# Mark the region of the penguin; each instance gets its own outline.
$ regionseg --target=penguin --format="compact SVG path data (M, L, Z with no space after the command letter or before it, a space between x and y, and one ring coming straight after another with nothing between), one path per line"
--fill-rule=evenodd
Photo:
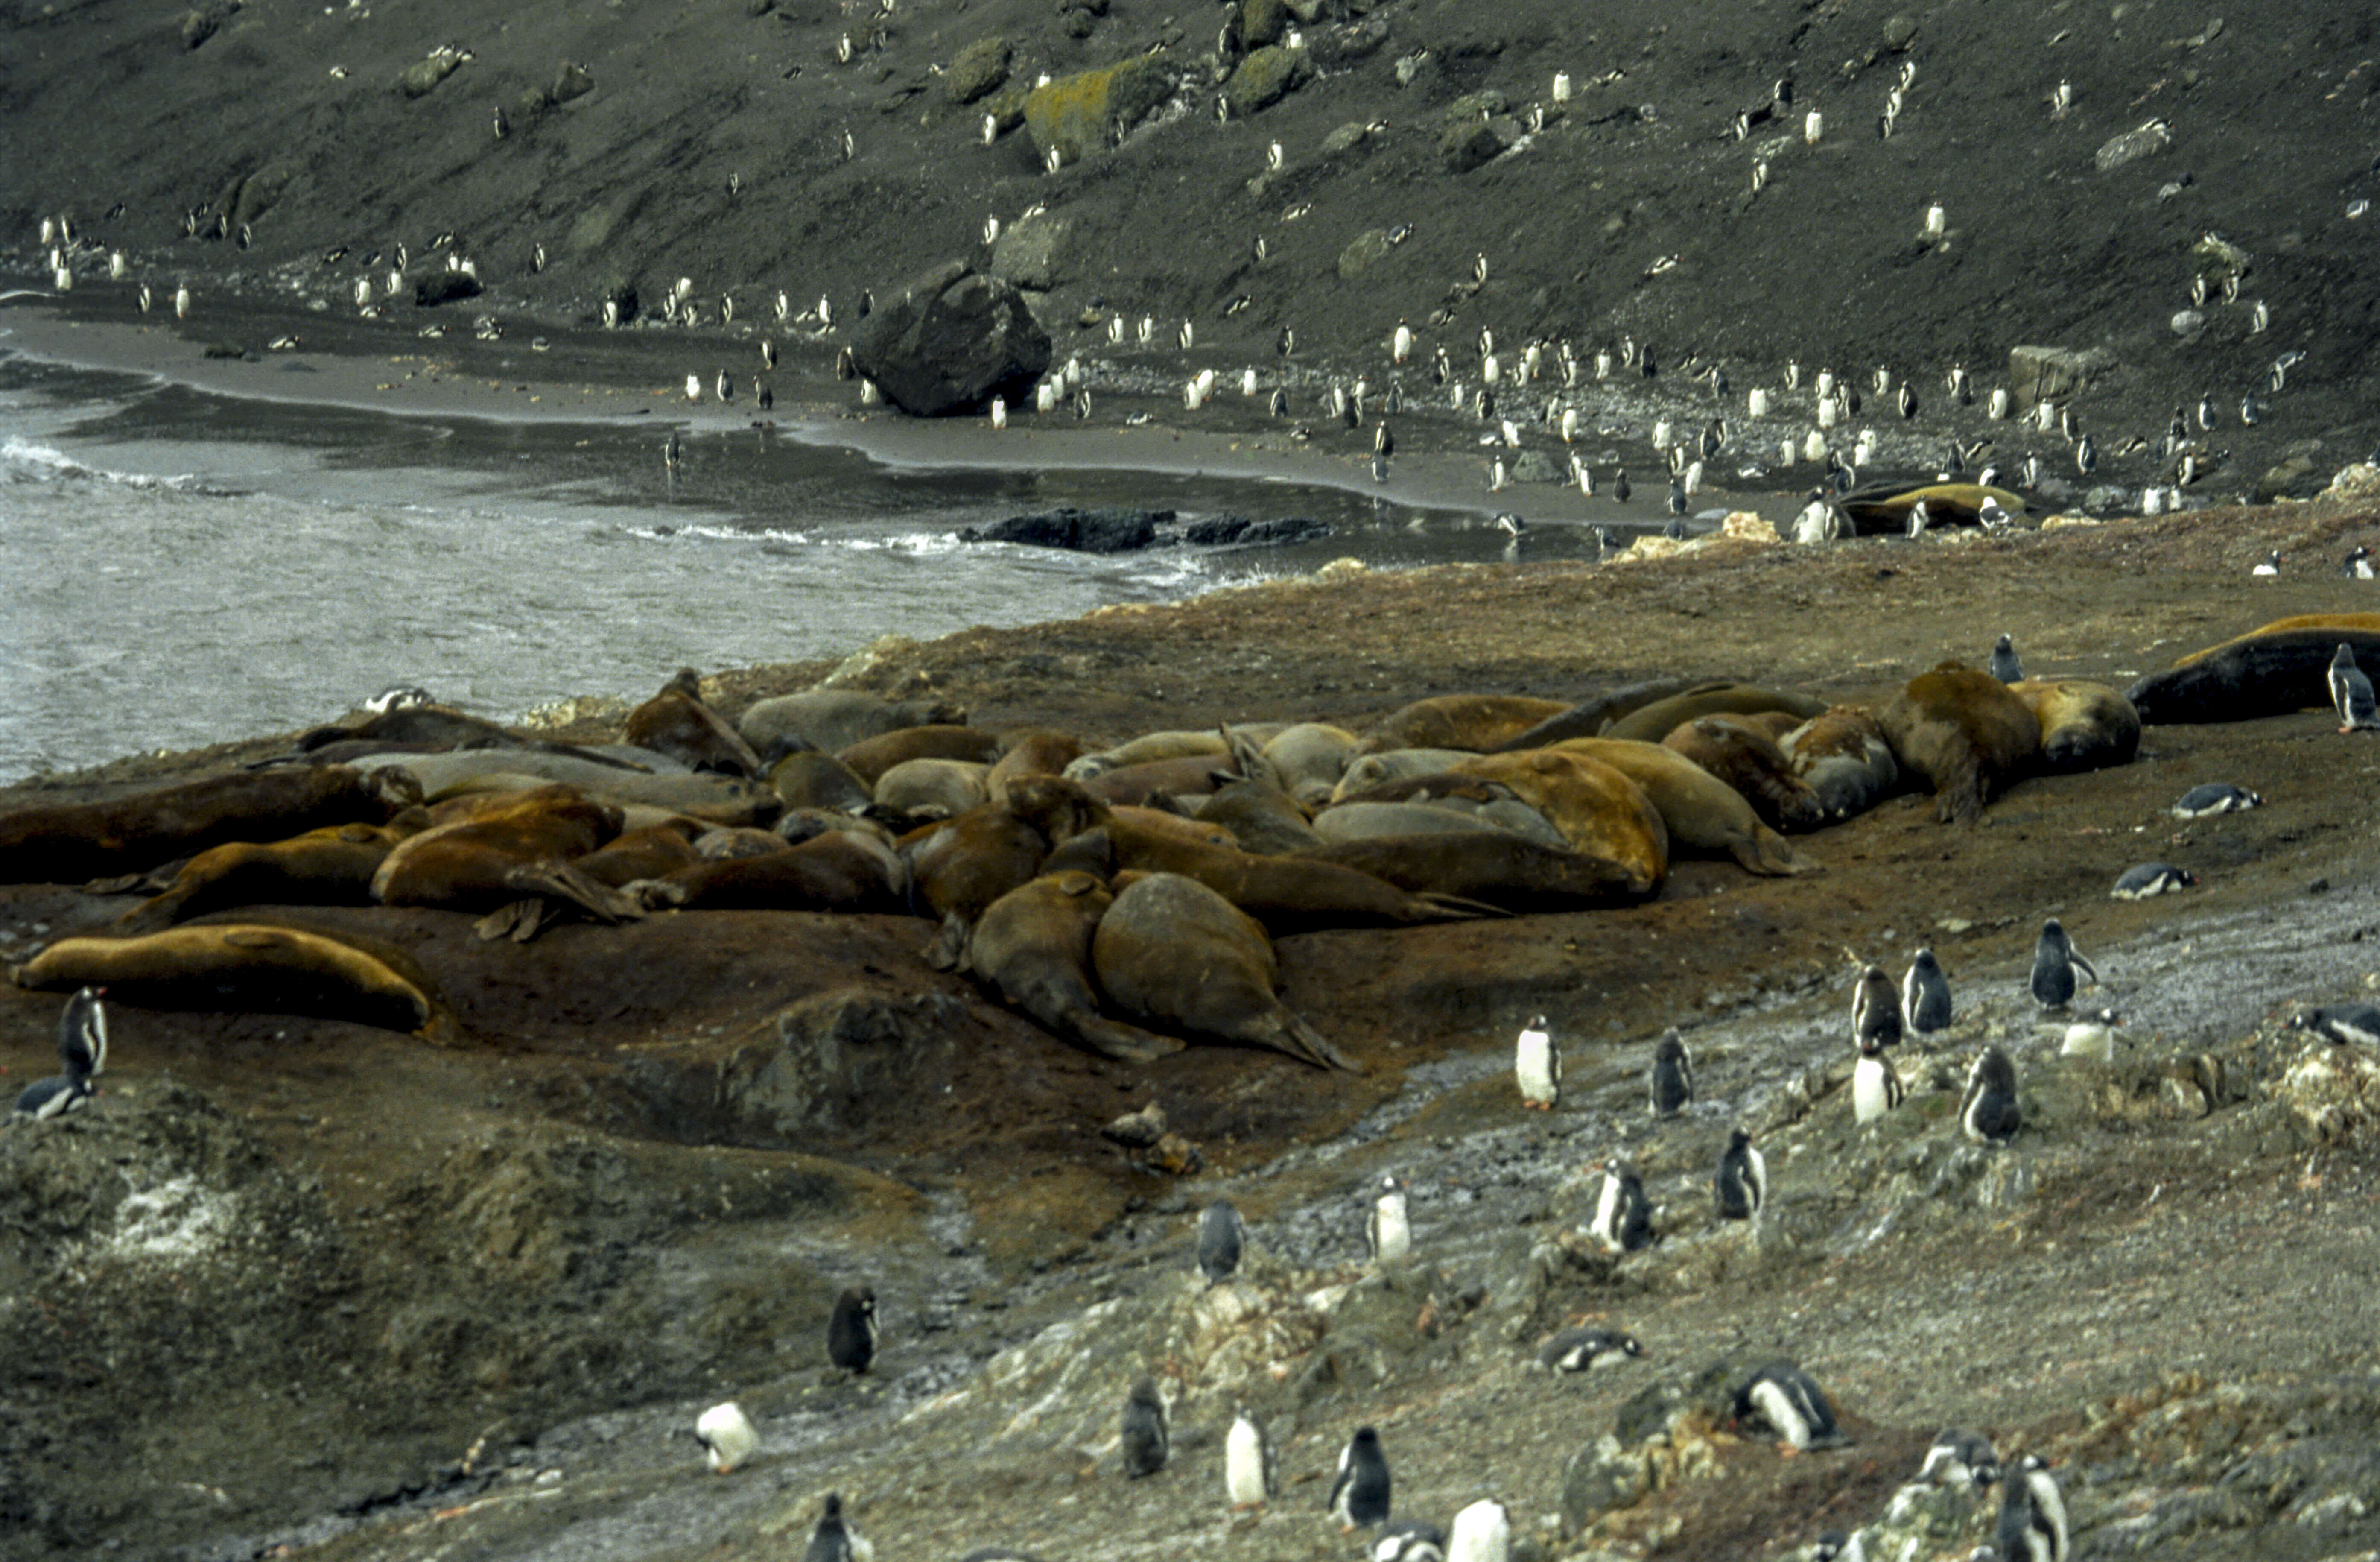
M1506 1506L1491 1498L1483 1498L1461 1509L1452 1520L1444 1552L1446 1562L1508 1562L1511 1547L1511 1525Z
M2335 1043L2380 1046L2380 1007L2359 1003L2301 1010L2289 1022L2290 1028L2322 1036Z
M2076 989L2075 968L2080 967L2095 983L2100 981L2094 966L2077 951L2057 918L2046 919L2038 937L2030 979L2030 990L2043 1009L2052 1011L2062 1008L2070 1001Z
M2035 1454L2022 1457L2004 1478L1995 1541L2001 1562L2067 1562L2069 1541L2063 1498L2045 1462Z
M190 290L186 282L177 286L174 298L174 307L177 319L188 319L192 300Z
M1596 1327L1576 1327L1558 1332L1538 1352L1535 1365L1541 1370L1567 1373L1585 1373L1602 1362L1643 1357L1642 1344L1632 1335Z
M1863 1054L1876 1053L1901 1043L1904 1027L1900 1000L1884 970L1871 963L1863 970L1852 1005L1852 1022L1855 1044Z
M2020 658L2013 646L2011 634L2001 633L1990 655L1989 671L1992 677L2004 684L2012 684L2022 680L2024 676Z
M1391 1507L1392 1482L1390 1468L1376 1430L1369 1425L1359 1427L1342 1452L1328 1503L1330 1512L1341 1520L1343 1531L1378 1526L1387 1521Z
M738 1405L731 1401L709 1408L698 1419L693 1435L706 1449L712 1470L718 1474L731 1473L747 1459L757 1446L758 1439L754 1428Z
M1864 1125L1899 1107L1905 1092L1895 1066L1870 1037L1862 1036L1852 1079L1853 1109L1856 1123Z
M2258 563L2252 570L2252 576L2262 577L2277 577L2280 572L2280 555L2278 550L2271 550L2262 562Z
M876 1300L871 1287L846 1288L838 1298L830 1315L827 1333L828 1356L832 1366L864 1375L875 1358L879 1337Z
M666 439L664 448L664 463L667 473L674 477L680 471L683 460L682 445L678 432L673 430Z
M714 383L714 391L717 397L722 403L731 402L734 398L734 388L733 380L728 372L722 370L717 374Z
M1625 505L1629 500L1633 491L1624 467L1616 469L1612 487L1612 495L1615 503Z
M2195 886L2198 882L2194 874L2160 861L2151 861L2133 866L2122 874L2110 891L2110 899L2139 900Z
M1132 1385L1122 1414L1121 1428L1123 1470L1127 1479L1138 1479L1154 1473L1165 1466L1171 1450L1166 1407L1152 1378L1143 1375Z
M1226 1200L1218 1199L1208 1204L1200 1215L1196 1242L1196 1266L1210 1287L1232 1276L1242 1259L1245 1237L1244 1222L1233 1205Z
M2370 580L2376 577L2368 545L2359 544L2343 558L2338 572L2340 578Z
M91 1080L104 1070L108 1041L102 987L84 986L72 995L60 1014L55 1045L65 1070L60 1077L34 1082L20 1094L13 1109L18 1116L43 1121L80 1108L98 1093Z
M2173 805L2171 812L2176 818L2195 819L2221 813L2243 811L2262 806L2264 801L2260 794L2225 783L2209 783L2192 788Z
M2341 720L2341 735L2366 730L2380 730L2380 702L2376 702L2372 680L2358 667L2351 645L2341 642L2328 669L2327 680L2332 701Z
M1675 1116L1694 1100L1691 1056L1678 1029L1670 1028L1656 1044L1650 1073L1651 1111L1658 1119Z
M872 1549L850 1528L844 1516L841 1498L838 1493L830 1492L825 1498L822 1511L803 1556L803 1562L859 1562L872 1555Z
M1979 1491L1999 1478L1999 1459L1989 1439L1978 1434L1953 1428L1939 1432L1918 1474L1917 1481L1946 1486L1971 1485Z
M1371 1546L1372 1562L1445 1562L1446 1533L1436 1525L1423 1519L1406 1518L1396 1519L1388 1525Z
M1778 1361L1762 1367L1734 1391L1733 1418L1738 1423L1758 1421L1796 1450L1839 1446L1850 1441L1840 1430L1833 1407L1821 1387L1807 1373L1791 1361Z
M1375 1263L1385 1264L1402 1261L1411 1251L1411 1237L1404 1184L1392 1174L1382 1177L1379 1192L1366 1218L1366 1240Z
M1268 406L1269 414L1276 419L1287 416L1289 409L1288 398L1283 389L1276 387L1269 399Z
M773 409L773 389L766 381L756 376L754 383L754 392L756 403L759 410L766 412Z
M1947 976L1930 947L1919 947L1903 980L1901 997L1904 1023L1909 1031L1924 1035L1947 1029L1952 1020L1953 1002Z
M2065 1027L2059 1051L2061 1056L2082 1056L2101 1062L2113 1062L2116 1031L2122 1020L2116 1010L2104 1007Z
M1651 1207L1638 1173L1625 1161L1615 1161L1606 1167L1596 1211L1588 1234L1613 1254L1636 1251L1651 1244L1654 1239L1651 1222Z
M1753 1146L1751 1133L1742 1126L1732 1129L1712 1180L1717 1218L1756 1221L1766 1199L1765 1162L1759 1151Z
M1534 1015L1519 1033L1516 1045L1515 1074L1524 1108L1551 1111L1558 1102L1561 1072L1560 1048L1548 1029L1548 1018L1542 1013Z
M1998 1045L1985 1047L1971 1068L1959 1118L1966 1135L1979 1143L2006 1143L2022 1126L2022 1113L2017 1095L2017 1080L2012 1061Z
M1930 507L1926 500L1919 499L1912 507L1907 517L1905 528L1907 535L1912 539L1923 537L1931 525Z
M1279 1494L1276 1453L1270 1436L1245 1408L1238 1409L1225 1440L1226 1486L1233 1512L1261 1507Z
M702 386L698 374L689 372L686 378L686 398L690 402L699 402L702 397Z

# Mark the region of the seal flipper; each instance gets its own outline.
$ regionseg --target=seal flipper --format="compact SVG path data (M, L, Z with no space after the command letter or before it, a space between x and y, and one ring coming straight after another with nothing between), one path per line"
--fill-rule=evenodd
M1302 1019L1281 1007L1275 1027L1251 1027L1250 1039L1259 1040L1286 1055L1315 1066L1362 1074L1365 1070Z
M937 936L920 954L929 968L947 971L964 971L966 968L967 948L971 925L954 910L945 917Z
M1768 876L1793 876L1824 871L1824 864L1803 856L1782 836L1764 824L1755 823L1751 840L1732 843L1730 848L1734 860L1749 873Z
M558 918L551 903L541 897L528 897L510 903L479 919L472 929L478 939L490 942L504 939L522 944L531 941L549 923Z

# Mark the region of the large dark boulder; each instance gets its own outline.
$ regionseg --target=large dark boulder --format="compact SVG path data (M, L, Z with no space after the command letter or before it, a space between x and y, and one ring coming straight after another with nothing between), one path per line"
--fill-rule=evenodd
M1097 554L1130 552L1150 546L1158 541L1157 522L1172 519L1172 511L1085 510L1068 507L1046 513L1014 517L981 528L966 527L959 533L962 542L1007 543Z
M911 282L894 299L880 304L861 327L853 345L854 362L892 404L915 416L941 416L976 410L996 393L1021 398L1049 366L1052 345L1014 285L978 273L965 262L953 262Z

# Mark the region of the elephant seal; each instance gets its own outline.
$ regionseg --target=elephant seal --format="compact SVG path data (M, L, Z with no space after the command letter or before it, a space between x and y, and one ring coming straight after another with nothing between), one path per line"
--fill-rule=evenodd
M559 786L516 795L504 808L431 828L396 844L375 873L371 885L373 898L388 906L432 906L459 910L492 910L533 896L562 899L600 920L615 921L635 913L618 894L570 872L567 862L595 850L618 834L623 820L618 806Z
M1670 853L1670 832L1657 804L1632 776L1592 754L1560 748L1473 757L1457 767L1458 772L1501 783L1550 821L1572 850L1610 860L1658 885L1666 875Z
M1671 677L1632 683L1578 703L1496 746L1495 751L1514 751L1552 746L1569 738L1599 736L1610 724L1649 704L1682 694L1730 687L1728 680L1699 677Z
M1156 1034L1100 1015L1090 975L1094 933L1114 900L1102 880L1088 873L1070 872L1036 878L1002 897L984 911L968 935L962 965L1007 1004L1059 1036L1116 1061L1145 1063L1180 1050L1186 1044L1178 1038Z
M1434 696L1411 702L1371 726L1357 746L1358 755L1402 749L1436 749L1486 751L1499 748L1512 738L1572 709L1569 702L1523 696L1479 694Z
M1782 709L1807 719L1826 710L1826 702L1789 691L1774 690L1743 684L1726 684L1707 687L1648 703L1614 721L1600 736L1607 738L1658 743L1676 726L1702 716L1720 714L1748 714Z
M713 773L754 780L766 771L757 751L700 697L700 674L688 666L682 669L652 697L631 711L625 723L624 737L629 745L675 760L693 773Z
M1930 525L1977 524L1985 501L1996 501L2010 517L2025 513L2030 506L2022 494L2000 487L1961 482L1936 482L1913 487L1884 484L1864 487L1841 498L1834 507L1852 523L1853 535L1902 534L1907 529L1911 513L1919 502L1926 504Z
M464 747L485 748L532 747L538 744L497 724L438 703L404 706L373 714L359 722L332 724L310 729L298 735L295 747L299 753L319 754L334 745L367 741L383 747L417 745L442 750Z
M1143 734L1110 749L1086 753L1070 763L1062 774L1069 779L1083 783L1108 771L1146 763L1203 756L1219 758L1229 753L1229 742L1220 731L1170 729Z
M832 689L815 689L761 700L745 709L737 722L738 734L755 750L764 753L780 738L797 737L821 751L836 754L867 738L905 727L933 724L965 724L968 715L964 708L936 701L894 702L857 690Z
M1638 901L1658 887L1644 872L1601 857L1550 848L1504 831L1476 830L1419 836L1386 836L1313 847L1298 855L1367 873L1411 894L1448 897L1491 905L1514 913L1555 912Z
M1213 889L1177 873L1149 873L1116 894L1092 935L1092 964L1100 986L1119 1006L1153 1027L1268 1048L1315 1066L1357 1071L1354 1063L1278 999L1278 967L1270 941L1261 924Z
M1328 797L1340 780L1358 741L1354 734L1338 726L1316 723L1305 723L1287 727L1261 746L1260 758L1270 766L1275 783L1295 801L1309 806Z
M1569 843L1543 814L1515 798L1508 797L1482 803L1463 798L1387 801L1352 801L1332 807L1315 816L1314 831L1323 843L1330 844L1386 836L1475 833L1484 829L1506 831L1554 849L1569 850Z
M1839 821L1865 812L1902 787L1900 764L1875 717L1864 708L1840 705L1798 726L1779 741L1796 774L1811 789L1830 816Z
M1304 811L1274 780L1251 777L1222 783L1197 805L1197 820L1227 829L1242 849L1263 856L1293 852L1319 842Z
M349 823L265 844L234 842L209 848L185 862L167 888L120 915L114 925L125 934L139 934L167 928L195 917L233 907L257 905L369 905L372 877L388 854L411 830Z
M2078 678L2025 679L2009 686L2034 714L2040 729L2042 768L2054 772L2077 772L2128 764L2137 752L2143 724L2126 697L2108 686Z
M430 980L401 951L279 924L222 923L178 927L130 938L72 937L55 941L10 973L21 987L54 990L104 984L111 999L151 1008L298 1013L347 1020L443 1040L452 1023Z
M1126 871L1175 873L1198 880L1281 935L1326 928L1416 924L1498 914L1495 908L1409 894L1355 871L1299 858L1261 856L1142 826L1128 817L1113 817L1098 828L1079 835L1052 855L1052 866L1081 867L1109 876Z
M630 890L644 909L756 909L899 913L906 909L907 871L893 849L868 836L836 830L766 855L703 860L674 870L663 877L637 882Z
M1039 874L1044 860L1062 843L1106 823L1109 810L1076 783L1052 776L1021 776L1011 784L1005 803L984 803L950 819L904 836L896 847L909 869L911 909L942 923L941 940L927 953L928 963L948 970L963 950L965 929L997 899Z
M1086 789L1111 804L1143 804L1157 797L1189 798L1208 796L1216 789L1218 775L1230 773L1232 761L1228 750L1213 754L1194 754L1111 767L1080 779Z
M1818 828L1826 823L1826 812L1814 791L1792 772L1790 762L1772 738L1742 718L1721 715L1698 717L1679 726L1664 738L1663 744L1684 755L1746 798L1767 824L1778 829L1801 831Z
M493 777L512 777L493 784L515 790L559 783L624 804L647 805L727 824L771 823L783 806L771 787L759 782L715 775L662 775L634 772L553 751L507 750L421 755L397 754L368 757L358 762L358 768L400 769L416 777L426 795L437 796L459 787L490 784Z
M1075 736L1049 729L1036 728L1009 733L987 779L987 792L991 800L1004 800L1007 785L1013 777L1030 775L1062 775L1066 766L1081 756L1084 745Z
M781 746L769 762L768 779L785 810L826 809L856 813L874 804L873 783L858 775L836 757L808 747L785 749Z
M963 725L933 724L905 728L867 738L839 752L836 757L865 783L875 787L886 773L907 761L922 759L957 761L989 767L1000 754L1000 738L990 730Z
M573 860L571 865L579 874L615 890L639 880L659 878L702 860L692 841L701 828L700 822L688 819L626 829L596 850Z
M353 823L381 824L422 799L421 787L412 777L384 775L344 766L247 771L140 792L103 802L37 807L0 813L0 883L78 883L110 873L143 873L161 864L229 841L275 841L326 826Z
M990 764L948 759L917 758L895 763L874 784L873 800L877 809L916 819L953 818L985 802Z
M2252 719L2328 705L2326 670L2339 645L2350 645L2357 665L2369 676L2380 673L2380 614L2344 614L2287 617L2235 639L2180 658L2170 670L2142 677L2124 692L2143 725L2204 724Z
M786 850L791 843L775 830L764 830L752 826L720 826L702 830L692 840L698 860L705 861L737 860L779 854Z
M1612 768L1639 787L1664 824L1669 850L1725 855L1755 875L1786 876L1819 871L1821 865L1800 855L1784 838L1764 824L1743 796L1677 751L1656 743L1615 738L1567 738L1551 751L1583 756Z
M1939 821L1973 824L1989 798L2003 791L2033 767L2040 750L2040 726L2026 702L1988 674L1950 660L1911 680L1879 715L1879 724L1903 768L1935 787Z
M1328 801L1335 805L1398 781L1456 771L1467 760L1477 756L1474 750L1445 749L1402 749L1353 756Z

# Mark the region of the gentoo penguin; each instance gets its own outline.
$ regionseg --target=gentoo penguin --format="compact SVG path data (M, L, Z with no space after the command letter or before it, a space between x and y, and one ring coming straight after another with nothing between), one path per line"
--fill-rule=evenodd
M2060 1048L2061 1056L2082 1056L2102 1062L2113 1062L2116 1029L2121 1024L2119 1014L2113 1008L2102 1007L2070 1023L2065 1029Z
M2192 788L2180 799L2170 811L2176 818L2192 819L2255 808L2264 804L2260 794L2226 783L2209 783Z
M419 686L392 686L364 702L361 708L373 714L432 704L437 702L431 691Z
M2326 676L2333 702L2341 719L2340 733L2347 734L2361 730L2380 730L2380 702L2375 702L2374 684L2357 665L2352 646L2341 642Z
M1980 1434L1953 1428L1938 1433L1916 1480L1944 1486L1971 1484L1979 1490L1999 1478L1998 1458L1989 1439Z
M1274 1446L1265 1429L1244 1408L1238 1409L1225 1441L1227 1494L1235 1511L1262 1506L1278 1494L1278 1472Z
M1559 1332L1539 1350L1536 1363L1538 1369L1568 1373L1586 1372L1601 1362L1643 1356L1643 1347L1633 1336L1596 1327L1576 1327Z
M2192 873L2159 861L2137 864L2121 874L2110 892L2110 898L2128 900L2144 899L2194 886L2198 881Z
M1929 946L1918 948L1902 983L1901 999L1904 1022L1908 1030L1922 1036L1949 1028L1953 1015L1953 1002L1947 976Z
M1244 1222L1233 1205L1226 1200L1217 1199L1207 1205L1200 1217L1196 1243L1196 1266L1210 1286L1230 1278L1236 1271L1242 1257L1244 1239Z
M1461 1509L1452 1520L1444 1552L1446 1562L1508 1562L1511 1545L1510 1518L1504 1505L1491 1498L1484 1498Z
M873 1549L846 1523L839 1494L830 1492L825 1499L822 1511L803 1556L803 1562L866 1562L873 1554Z
M863 1287L845 1289L837 1299L829 1320L827 1337L829 1358L833 1366L857 1373L866 1373L875 1356L880 1334L873 1289Z
M2271 550L2264 560L2252 568L2252 575L2262 577L2277 577L2280 572L2280 555L2277 550Z
M1446 1532L1438 1526L1427 1520L1408 1517L1390 1521L1371 1545L1372 1562L1445 1562Z
M2343 578L2370 580L2376 576L2368 545L2359 544L2345 556L2338 572Z
M1985 1047L1971 1068L1961 1111L1961 1124L1967 1136L1979 1142L2003 1143L2014 1136L2022 1122L2017 1093L2017 1080L2012 1061L1998 1046Z
M1329 1500L1329 1510L1341 1520L1343 1531L1378 1526L1387 1521L1391 1507L1391 1475L1376 1430L1369 1425L1359 1427L1342 1453Z
M2380 1007L2361 1003L2304 1009L2293 1016L2289 1022L2290 1028L2320 1035L2336 1043L2380 1046Z
M1625 1161L1614 1161L1606 1169L1589 1234L1613 1253L1637 1251L1652 1242L1651 1208L1638 1173Z
M2037 940L2029 987L2037 1003L2046 1010L2062 1009L2070 1000L2076 989L2075 968L2080 967L2095 984L2099 980L2094 966L2077 951L2057 917L2046 920Z
M738 1468L756 1447L758 1440L754 1428L737 1404L729 1401L708 1409L698 1420L693 1434L707 1451L713 1472L726 1475Z
M1548 1018L1542 1013L1533 1016L1517 1036L1515 1062L1515 1074L1524 1107L1551 1111L1558 1101L1561 1071L1559 1047L1548 1029Z
M1366 1219L1366 1238L1372 1259L1380 1265L1402 1261L1410 1252L1411 1245L1405 1187L1392 1173L1382 1178L1378 1193Z
M2003 632L1998 638L1990 657L1989 671L1992 677L2005 684L2011 684L2022 680L2024 676L2020 659L2013 646L2011 635Z
M1823 1390L1807 1373L1790 1361L1779 1361L1760 1368L1735 1391L1732 1418L1740 1423L1757 1420L1797 1450L1840 1446L1849 1441L1840 1430L1833 1409Z
M689 372L686 378L686 397L690 402L699 402L702 397L702 384L698 374Z
M681 470L683 458L682 444L679 433L674 430L667 437L664 447L664 463L666 471L674 476Z
M174 298L174 306L177 319L187 319L191 306L191 292L186 282L177 286Z
M1852 1097L1856 1123L1866 1124L1899 1107L1903 1098L1903 1088L1896 1068L1871 1035L1861 1036L1852 1080Z
M34 1082L22 1092L14 1106L15 1114L43 1121L80 1108L97 1092L90 1081L104 1068L108 1040L103 997L105 988L85 986L73 995L62 1011L58 1025L56 1045L64 1068L62 1076Z
M1759 1151L1753 1146L1749 1130L1740 1126L1732 1129L1712 1180L1717 1217L1723 1219L1757 1220L1766 1194L1765 1162Z
M1153 1474L1166 1464L1170 1449L1167 1410L1152 1378L1144 1375L1134 1383L1123 1408L1121 1427L1123 1470L1128 1480Z
M1855 1045L1864 1055L1899 1044L1903 1037L1903 1018L1900 997L1883 969L1871 963L1864 968L1854 996L1852 1018Z
M2039 1456L2029 1454L2022 1457L2004 1479L1997 1531L1997 1549L2002 1562L2064 1562L2069 1554L2067 1519L2060 1492Z
M717 399L723 403L732 401L734 397L734 385L732 377L728 372L722 370L717 373L714 383L714 389Z
M1652 1113L1658 1118L1672 1117L1693 1102L1694 1091L1690 1054L1679 1031L1673 1028L1665 1032L1656 1046L1650 1074L1650 1097Z

